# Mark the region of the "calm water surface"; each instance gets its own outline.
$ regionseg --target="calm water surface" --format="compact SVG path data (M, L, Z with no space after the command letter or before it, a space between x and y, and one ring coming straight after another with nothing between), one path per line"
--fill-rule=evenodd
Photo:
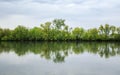
M85 42L78 43L74 42L22 42L0 42L0 75L120 75L120 43L103 43L91 42L93 43Z

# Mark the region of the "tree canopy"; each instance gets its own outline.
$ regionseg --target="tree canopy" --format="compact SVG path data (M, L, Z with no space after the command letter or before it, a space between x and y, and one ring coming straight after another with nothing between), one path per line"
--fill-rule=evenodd
M46 22L42 24L41 23L39 27L29 28L28 28L22 25L18 25L15 29L12 30L8 29L4 29L0 28L0 39L1 41L5 40L12 41L25 41L23 40L32 41L40 41L38 40L45 41L43 40L50 41L73 41L71 40L76 41L80 40L95 41L120 41L120 27L116 27L113 25L106 24L104 25L100 25L100 27L98 28L85 29L81 27L71 28L67 25L65 24L65 20L63 19L55 19L51 22Z

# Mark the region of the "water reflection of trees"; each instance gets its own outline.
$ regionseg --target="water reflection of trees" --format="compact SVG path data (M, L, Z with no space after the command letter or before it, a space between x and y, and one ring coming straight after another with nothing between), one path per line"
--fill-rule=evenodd
M73 42L11 42L13 43L9 42L1 42L0 45L0 53L5 52L11 52L11 51L16 53L18 56L22 56L28 53L31 53L38 54L42 57L48 60L53 60L55 62L64 62L65 58L66 57L71 54L81 54L85 52L96 54L102 57L108 58L112 56L120 55L120 43L106 43L100 42L102 43L92 42L83 42L79 43Z

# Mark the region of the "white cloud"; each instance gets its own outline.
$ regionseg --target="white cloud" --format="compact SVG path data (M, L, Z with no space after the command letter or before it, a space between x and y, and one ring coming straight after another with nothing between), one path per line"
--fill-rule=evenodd
M0 2L0 11L1 9L0 16L0 25L6 25L3 27L8 27L12 28L19 24L28 25L26 26L31 25L28 27L32 27L41 22L50 20L50 21L55 18L60 18L67 19L67 23L68 23L72 26L77 26L81 25L86 28L89 24L89 27L94 26L92 27L96 27L96 25L107 23L119 25L120 21L119 23L120 17L119 19L120 13L120 1L116 0L55 0L57 1L49 0L25 0L19 1L9 0L3 0L1 1Z

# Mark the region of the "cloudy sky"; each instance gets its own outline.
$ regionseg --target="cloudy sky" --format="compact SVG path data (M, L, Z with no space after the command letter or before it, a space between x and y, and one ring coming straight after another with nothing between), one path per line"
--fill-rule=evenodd
M97 27L101 24L105 24L107 23L111 25L113 25L120 26L120 1L118 0L0 0L0 27L5 28L14 28L18 25L24 25L28 27L30 27L39 26L41 22L42 23L43 23L47 21L51 21L56 18L59 18L66 19L66 24L70 26L70 27L74 27L78 26L86 28Z

